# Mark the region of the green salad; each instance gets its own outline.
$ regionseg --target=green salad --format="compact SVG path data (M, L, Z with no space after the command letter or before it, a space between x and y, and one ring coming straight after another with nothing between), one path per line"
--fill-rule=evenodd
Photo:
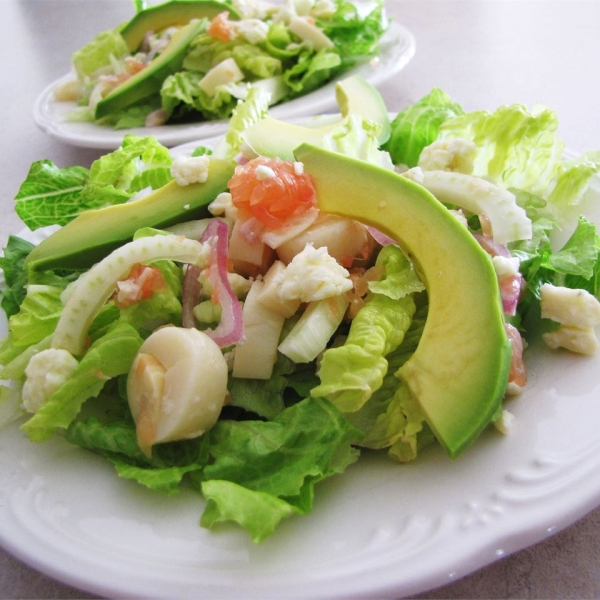
M205 501L201 525L210 529L227 520L241 525L257 543L272 534L283 518L310 513L318 482L347 470L365 451L388 454L391 465L420 460L425 448L439 444L450 459L476 449L480 435L510 434L510 403L527 386L527 337L534 324L552 351L591 354L599 351L595 328L600 322L600 240L595 224L577 213L586 202L598 201L599 151L566 160L555 113L546 107L502 106L494 111L468 111L438 88L391 119L379 93L364 80L354 77L336 83L340 115L301 126L277 121L268 115L268 93L256 87L236 107L224 138L177 153L162 146L152 137L125 136L121 147L95 161L90 168L60 167L45 159L33 164L15 199L15 210L29 230L42 230L45 239L37 245L11 235L0 261L5 281L1 302L8 319L8 334L0 343L0 426L18 420L23 433L37 444L56 436L107 458L121 477L135 480L158 493L177 494L184 486L199 490ZM556 247L552 235L576 214L567 242Z
M251 0L170 0L166 3L148 7L138 2L139 10L130 21L100 34L71 57L75 78L62 83L54 89L54 98L60 101L75 101L82 107L69 113L70 120L91 121L119 129L229 118L238 101L245 98L251 85L270 91L270 105L288 101L317 89L350 68L377 56L381 40L389 25L382 0L351 2L344 0L290 0L280 3Z

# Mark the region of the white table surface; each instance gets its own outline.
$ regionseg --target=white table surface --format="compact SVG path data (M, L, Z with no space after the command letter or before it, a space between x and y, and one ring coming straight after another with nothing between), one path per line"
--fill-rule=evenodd
M417 53L406 69L380 88L389 109L395 112L429 92L435 85L443 89L468 110L480 108L492 109L502 104L517 102L530 106L539 103L553 107L559 115L561 133L568 146L581 151L600 148L600 1L420 0L387 0L388 13L413 32L417 41ZM45 86L69 70L69 55L99 32L131 17L133 4L127 0L0 0L0 149L0 242L3 246L8 234L22 228L12 209L12 201L32 162L46 157L61 166L76 164L87 166L101 153L60 144L38 130L31 119L33 102ZM600 598L600 509L596 509L578 522L533 547L521 551L445 587L423 593L420 598ZM0 598L90 598L95 597L44 576L0 549Z

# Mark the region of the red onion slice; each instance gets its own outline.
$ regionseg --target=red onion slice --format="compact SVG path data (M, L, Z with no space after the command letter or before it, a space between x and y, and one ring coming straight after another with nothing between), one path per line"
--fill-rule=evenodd
M227 266L228 260L228 225L221 220L213 219L208 226L201 238L200 242L207 242L211 244L211 257L208 275L213 287L213 300L216 300L221 307L222 311L221 321L215 329L208 329L204 331L222 348L238 343L243 340L244 334L242 307L229 282Z
M194 306L198 303L201 289L201 285L199 279L201 272L200 266L192 265L188 265L184 277L182 295L182 325L186 328L192 328L196 326L196 320L193 311Z
M391 238L374 228L366 225L368 231L378 244L385 246L391 244L397 244L397 242Z

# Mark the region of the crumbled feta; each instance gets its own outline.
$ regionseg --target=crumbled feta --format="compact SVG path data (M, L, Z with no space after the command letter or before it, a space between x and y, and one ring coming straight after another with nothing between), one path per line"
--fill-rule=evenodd
M493 265L498 278L501 278L507 276L514 276L520 273L519 272L520 260L516 257L493 256L492 259Z
M270 179L277 177L275 171L270 167L266 165L260 165L255 169L256 179L260 181Z
M232 22L237 37L241 37L251 44L260 44L266 40L269 30L268 24L262 20L257 18L249 18L236 22Z
M451 208L449 212L450 212L463 226L468 227L468 222L466 217L464 213L461 209L456 210Z
M303 174L304 174L304 164L301 162L297 161L293 163L294 173L299 176Z
M419 158L418 166L425 170L440 170L458 172L468 174L473 173L475 155L477 151L477 146L469 140L457 138L446 140L437 140L423 149Z
M171 166L170 172L180 186L188 185L194 183L202 183L207 180L209 172L209 164L210 160L207 155L195 157L179 157L174 160Z
M515 418L513 414L506 410L502 410L500 418L494 421L494 425L498 431L505 435L509 435L512 431L514 426L514 422Z
M213 216L220 217L224 217L228 222L232 223L237 219L238 213L237 207L233 203L231 193L227 192L223 192L218 194L214 201L208 205L208 210Z
M311 302L340 295L350 290L353 284L349 277L349 272L328 254L326 247L316 248L311 244L307 244L303 250L297 254L277 278L276 283L279 287L279 294L282 300L291 300L298 299L304 302Z
M562 325L553 331L543 334L542 337L547 346L553 349L564 348L573 352L581 354L591 355L597 352L599 345L598 340L592 327L589 327L584 329L565 325Z
M562 287L546 283L540 287L541 317L550 319L561 324L583 329L600 325L600 302L591 294L585 290Z
M23 407L30 412L35 412L43 406L54 392L60 388L69 378L78 365L78 361L66 350L50 348L39 352L31 358L25 370L26 380L23 387L22 393Z
M422 169L419 167L414 167L409 169L402 172L401 175L414 182L418 184L422 185L424 181L424 177Z
M255 18L263 20L271 13L277 9L277 6L269 2L262 0L233 0L232 4L237 13L244 19L251 18Z

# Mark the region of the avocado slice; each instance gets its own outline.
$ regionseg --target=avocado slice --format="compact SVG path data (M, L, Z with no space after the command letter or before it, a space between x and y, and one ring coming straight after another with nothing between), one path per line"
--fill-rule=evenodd
M322 211L354 219L374 227L394 239L408 255L426 286L429 300L428 318L417 350L398 372L398 377L405 383L424 412L427 422L449 455L454 458L476 439L498 410L506 387L511 356L511 347L506 334L497 279L490 259L472 236L440 202L421 186L394 172L354 159L304 144L294 154L314 180L319 207Z
M191 42L204 28L203 21L195 20L184 26L175 33L164 51L154 59L140 71L115 88L96 104L94 115L96 120L128 107L160 91L163 83L167 76L180 70L182 64Z
M147 31L157 32L172 26L182 26L194 19L206 18L210 20L220 13L227 11L230 19L238 19L239 15L233 7L226 3L212 0L172 0L165 3L149 7L137 13L130 21L123 25L120 32L132 54L140 48Z
M209 177L205 183L198 183L182 186L173 181L144 197L131 202L88 211L81 214L72 221L36 246L26 259L26 267L35 270L43 270L61 268L88 268L106 256L114 249L131 240L135 231L143 227L164 228L180 222L201 218L209 215L207 207L220 192L226 191L228 181L232 177L235 166L233 162L211 158L209 166Z
M341 114L340 118L319 127L302 126L289 123L267 116L245 130L242 135L244 141L256 154L269 157L278 157L284 160L293 160L294 149L303 143L319 145L324 135L328 134L336 127L343 123L349 114L356 114L380 125L379 143L383 144L389 138L391 130L389 116L382 98L376 88L360 76L352 76L336 83L336 100Z

